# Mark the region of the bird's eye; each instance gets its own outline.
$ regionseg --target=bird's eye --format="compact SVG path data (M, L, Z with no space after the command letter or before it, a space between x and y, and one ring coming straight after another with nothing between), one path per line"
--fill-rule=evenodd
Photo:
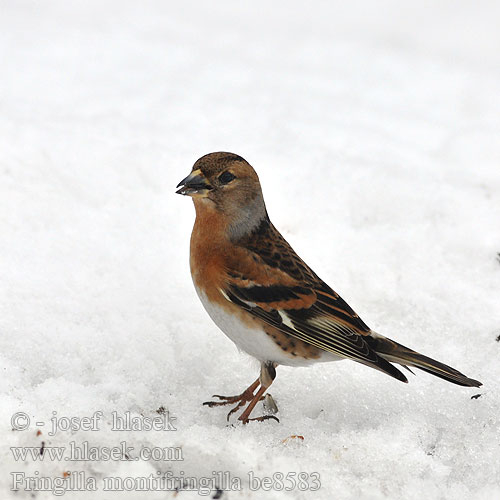
M221 184L227 184L236 178L231 172L227 171L223 173L218 177L218 178Z

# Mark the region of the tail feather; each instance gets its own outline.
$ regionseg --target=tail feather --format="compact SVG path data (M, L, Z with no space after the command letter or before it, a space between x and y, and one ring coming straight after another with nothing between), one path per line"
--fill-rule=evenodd
M391 340L377 334L373 334L368 342L371 348L380 356L384 358L388 361L400 364L404 366L408 365L419 369L450 382L461 386L474 387L479 387L483 384L476 380L469 378L457 370L445 364L421 354Z

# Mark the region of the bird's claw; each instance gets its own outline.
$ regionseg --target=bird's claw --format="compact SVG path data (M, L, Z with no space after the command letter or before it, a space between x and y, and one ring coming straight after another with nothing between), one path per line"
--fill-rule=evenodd
M248 419L248 415L257 401L261 401L265 399L265 396L261 393L266 390L261 388L260 393L254 394L260 384L260 379L258 379L242 393L236 396L224 396L215 394L211 397L220 399L217 401L212 401L204 402L203 405L210 407L224 406L225 405L236 403L236 405L227 413L227 421L229 421L230 416L248 403L251 410L247 410L242 413L243 418L239 418L243 423L247 423L252 420L263 421L272 418L280 422L276 417L270 416Z
M240 419L242 423L244 425L250 422L251 421L255 421L262 422L266 420L272 419L278 422L279 423L280 422L278 418L276 416L272 415L263 415L265 416L251 418L241 419Z

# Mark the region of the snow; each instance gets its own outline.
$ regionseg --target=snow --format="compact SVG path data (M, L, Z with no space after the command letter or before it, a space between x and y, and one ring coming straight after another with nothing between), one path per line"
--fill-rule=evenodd
M175 492L102 492L104 477L145 477L158 472L200 478L224 471L241 480L241 490L224 492L222 498L414 499L421 498L500 499L500 341L500 261L500 60L499 3L494 1L382 2L170 2L166 1L3 1L0 10L0 213L1 469L2 498L55 498L51 492L11 491L14 472L60 479L67 470L95 478L100 491L67 491L67 498L174 498ZM198 157L220 149L244 156L259 172L271 219L310 266L348 301L372 329L448 364L485 383L481 389L460 388L419 371L406 385L353 362L320 364L310 368L280 368L271 392L279 408L279 422L227 427L225 410L201 406L214 393L237 394L255 379L259 370L211 322L199 302L189 276L188 245L194 214L191 202L173 191ZM37 447L69 447L71 442L109 448L125 441L135 459L142 447L181 448L183 461L134 460L116 461L14 460L11 447ZM262 478L278 472L320 474L319 492L252 490L249 473ZM156 417L161 406L174 418L175 431L111 431L112 411L137 418ZM98 429L50 433L50 417L89 417L102 410ZM25 412L31 422L28 430L12 431L11 416ZM180 491L177 499L199 498L198 492Z

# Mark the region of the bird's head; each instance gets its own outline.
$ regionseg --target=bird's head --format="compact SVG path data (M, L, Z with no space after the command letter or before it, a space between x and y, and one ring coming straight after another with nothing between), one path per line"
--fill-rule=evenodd
M178 184L176 193L192 197L197 211L214 210L226 218L233 237L240 237L252 230L267 214L258 176L252 166L245 160L236 154L225 152L218 152L205 155L196 161L190 174Z

